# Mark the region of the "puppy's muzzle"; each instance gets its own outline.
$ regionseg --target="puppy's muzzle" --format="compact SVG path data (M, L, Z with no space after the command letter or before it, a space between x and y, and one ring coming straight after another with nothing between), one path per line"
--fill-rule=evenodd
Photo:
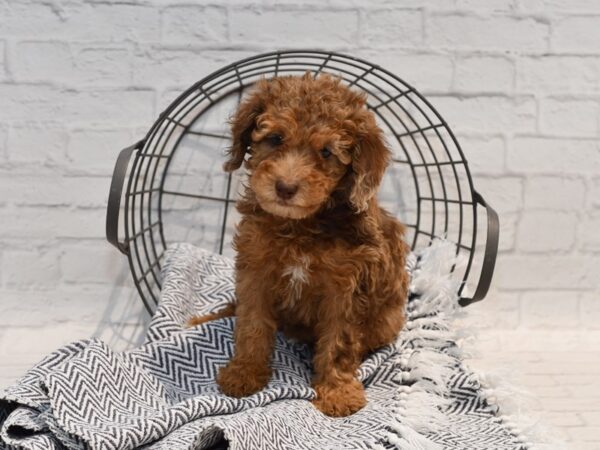
M277 180L275 184L276 193L281 199L285 200L289 200L295 195L298 190L298 184L290 184L286 183L281 180Z

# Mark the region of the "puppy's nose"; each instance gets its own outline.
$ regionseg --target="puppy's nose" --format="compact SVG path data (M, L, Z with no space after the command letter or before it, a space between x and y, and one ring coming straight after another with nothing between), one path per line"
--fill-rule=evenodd
M291 198L295 195L298 190L298 184L287 184L280 180L277 180L275 184L276 191L278 196L283 199L287 200Z

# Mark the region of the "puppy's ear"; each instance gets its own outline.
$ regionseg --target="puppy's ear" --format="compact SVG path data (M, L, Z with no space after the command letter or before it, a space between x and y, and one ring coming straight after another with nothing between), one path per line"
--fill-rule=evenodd
M256 86L246 99L242 101L230 122L232 135L232 144L227 153L230 157L224 164L224 170L228 172L234 171L242 165L247 149L252 144L251 135L256 125L256 118L264 111L265 103L265 92L267 85L266 80L260 80Z
M386 168L389 162L391 153L386 145L381 131L375 123L374 119L370 118L364 132L363 130L359 135L355 147L351 165L353 174L353 181L350 192L349 199L357 212L365 211L368 207L369 202L376 194L383 177Z

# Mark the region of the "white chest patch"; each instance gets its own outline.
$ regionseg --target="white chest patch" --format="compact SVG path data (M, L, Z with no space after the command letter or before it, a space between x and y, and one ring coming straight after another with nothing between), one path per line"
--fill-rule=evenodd
M302 287L309 282L310 275L309 268L310 261L308 257L303 256L300 264L292 265L285 268L282 275L289 278L288 283L288 293L289 291L288 301L293 304L294 302L300 298L302 291Z

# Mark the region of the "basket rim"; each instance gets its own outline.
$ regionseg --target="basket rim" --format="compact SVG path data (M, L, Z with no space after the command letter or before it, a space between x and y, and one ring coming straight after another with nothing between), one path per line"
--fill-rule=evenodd
M454 133L446 121L428 99L410 84L392 72L376 64L370 62L362 58L343 53L328 51L320 49L303 49L284 49L261 53L240 59L226 65L212 72L194 83L178 95L169 104L158 116L142 140L134 159L131 171L128 177L127 191L130 191L136 167L147 144L155 133L168 117L181 103L185 99L207 83L242 66L262 60L268 61L282 56L291 57L316 57L344 64L352 62L367 66L368 70L362 77L371 72L380 72L392 80L386 80L380 76L378 76L392 86L397 83L403 85L423 103L433 114L450 138L464 168L468 188L464 194L470 194L473 223L469 255L458 293L460 295L465 286L470 274L475 254L475 247L477 240L477 203L475 199L478 195L474 188L472 176L463 151ZM137 272L131 251L127 252L131 272L134 277ZM125 213L125 229L126 239L129 239L128 214ZM144 295L136 282L136 286L145 303ZM161 223L160 228L161 239L165 242ZM128 196L125 203L125 209L129 208ZM435 236L430 236L431 242ZM277 76L276 70L273 76Z

